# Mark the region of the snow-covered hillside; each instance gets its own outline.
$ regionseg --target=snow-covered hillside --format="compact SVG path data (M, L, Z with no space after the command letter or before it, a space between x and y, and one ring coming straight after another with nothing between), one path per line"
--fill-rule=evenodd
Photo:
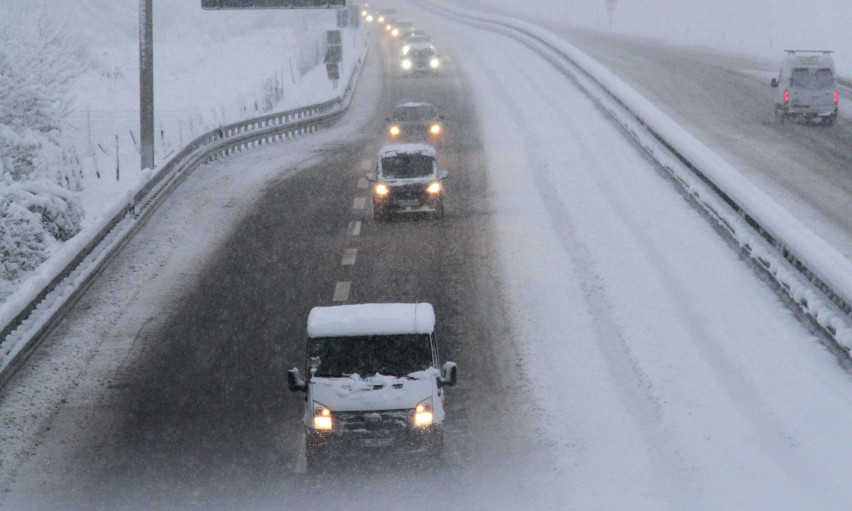
M0 65L22 77L14 84L5 79L4 103L0 102L0 143L6 140L4 184L0 193L0 207L4 211L2 229L3 270L0 274L0 302L6 299L67 236L56 238L53 218L63 214L62 223L71 224L70 235L95 222L99 213L139 179L138 4L102 0L39 2L11 0L0 4L0 24L5 26ZM321 64L326 30L335 27L335 13L323 9L283 12L203 11L198 2L154 1L155 122L157 163L202 132L233 121L328 99L336 93ZM23 115L32 101L11 93L51 99L33 113ZM44 54L55 63L51 69L32 64ZM23 160L33 160L28 172L14 171ZM62 79L53 78L61 64ZM32 118L49 117L50 123Z

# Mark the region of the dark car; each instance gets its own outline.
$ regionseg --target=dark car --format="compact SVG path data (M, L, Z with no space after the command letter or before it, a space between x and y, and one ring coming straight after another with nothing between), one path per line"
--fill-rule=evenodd
M397 105L394 109L391 117L387 119L388 125L388 137L395 142L406 141L425 142L432 145L439 145L443 143L444 137L444 129L441 118L433 104L422 102L407 102Z

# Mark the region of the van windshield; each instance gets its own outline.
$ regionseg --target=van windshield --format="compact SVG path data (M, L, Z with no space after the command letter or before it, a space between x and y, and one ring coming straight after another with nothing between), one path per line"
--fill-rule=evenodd
M793 68L791 74L790 86L794 88L813 90L818 90L832 87L834 83L834 77L831 68Z
M434 159L430 156L425 154L417 154L400 153L390 156L386 156L381 159L383 177L387 179L400 179L426 177L433 174Z
M355 374L362 376L370 376L378 374L403 377L415 372L427 369L432 366L432 352L429 334L400 334L390 335L321 338L309 340L308 353L312 368L316 368L315 377L345 377Z

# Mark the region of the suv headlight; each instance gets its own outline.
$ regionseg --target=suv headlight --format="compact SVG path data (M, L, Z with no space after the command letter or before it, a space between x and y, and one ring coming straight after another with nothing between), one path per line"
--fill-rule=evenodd
M428 193L434 194L439 193L441 190L441 184L439 181L435 181L430 184L427 189Z
M392 136L396 136L400 134L400 127L395 125L390 127L389 131Z
M424 427L432 425L433 421L432 398L430 397L420 402L415 409L414 418L414 423L415 427Z
M380 196L385 196L389 193L389 189L386 184L380 183L375 186L375 193Z
M314 409L313 428L319 430L332 430L332 418L330 410L325 406L318 402L314 402Z

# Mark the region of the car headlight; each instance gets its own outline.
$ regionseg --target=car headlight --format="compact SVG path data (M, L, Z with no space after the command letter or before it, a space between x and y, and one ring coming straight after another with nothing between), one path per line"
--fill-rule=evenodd
M432 58L430 61L430 67L435 68L439 67L440 62L438 58Z
M399 34L399 30L395 28L391 31L391 34L395 37L397 37Z
M410 50L410 46L408 45L404 45L402 49L402 53L403 55L407 55Z
M318 402L314 402L314 414L313 423L314 429L321 430L332 430L332 419L330 410L326 407Z
M409 59L404 59L402 62L402 67L407 70L411 68L412 66L412 61Z
M401 131L399 127L397 126L391 126L389 130L389 133L393 136L397 136L399 135Z
M414 418L414 425L417 427L424 427L432 425L433 421L432 398L429 398L419 403L415 409Z
M441 183L437 181L435 181L430 184L427 189L428 192L434 194L439 193L441 190Z
M366 10L362 10L361 13L361 15L365 17L366 15L367 17L367 12Z
M379 16L377 21L379 22L377 23L384 23L384 16Z
M373 16L368 14L366 18L367 22L372 22L373 20Z
M392 27L390 24L387 24L386 27L386 31L390 31Z
M431 126L430 131L433 135L437 135L440 134L441 130L441 126L437 124L435 124Z
M389 189L385 184L381 183L380 183L376 185L374 190L376 194L380 196L384 196L388 194L389 193Z

